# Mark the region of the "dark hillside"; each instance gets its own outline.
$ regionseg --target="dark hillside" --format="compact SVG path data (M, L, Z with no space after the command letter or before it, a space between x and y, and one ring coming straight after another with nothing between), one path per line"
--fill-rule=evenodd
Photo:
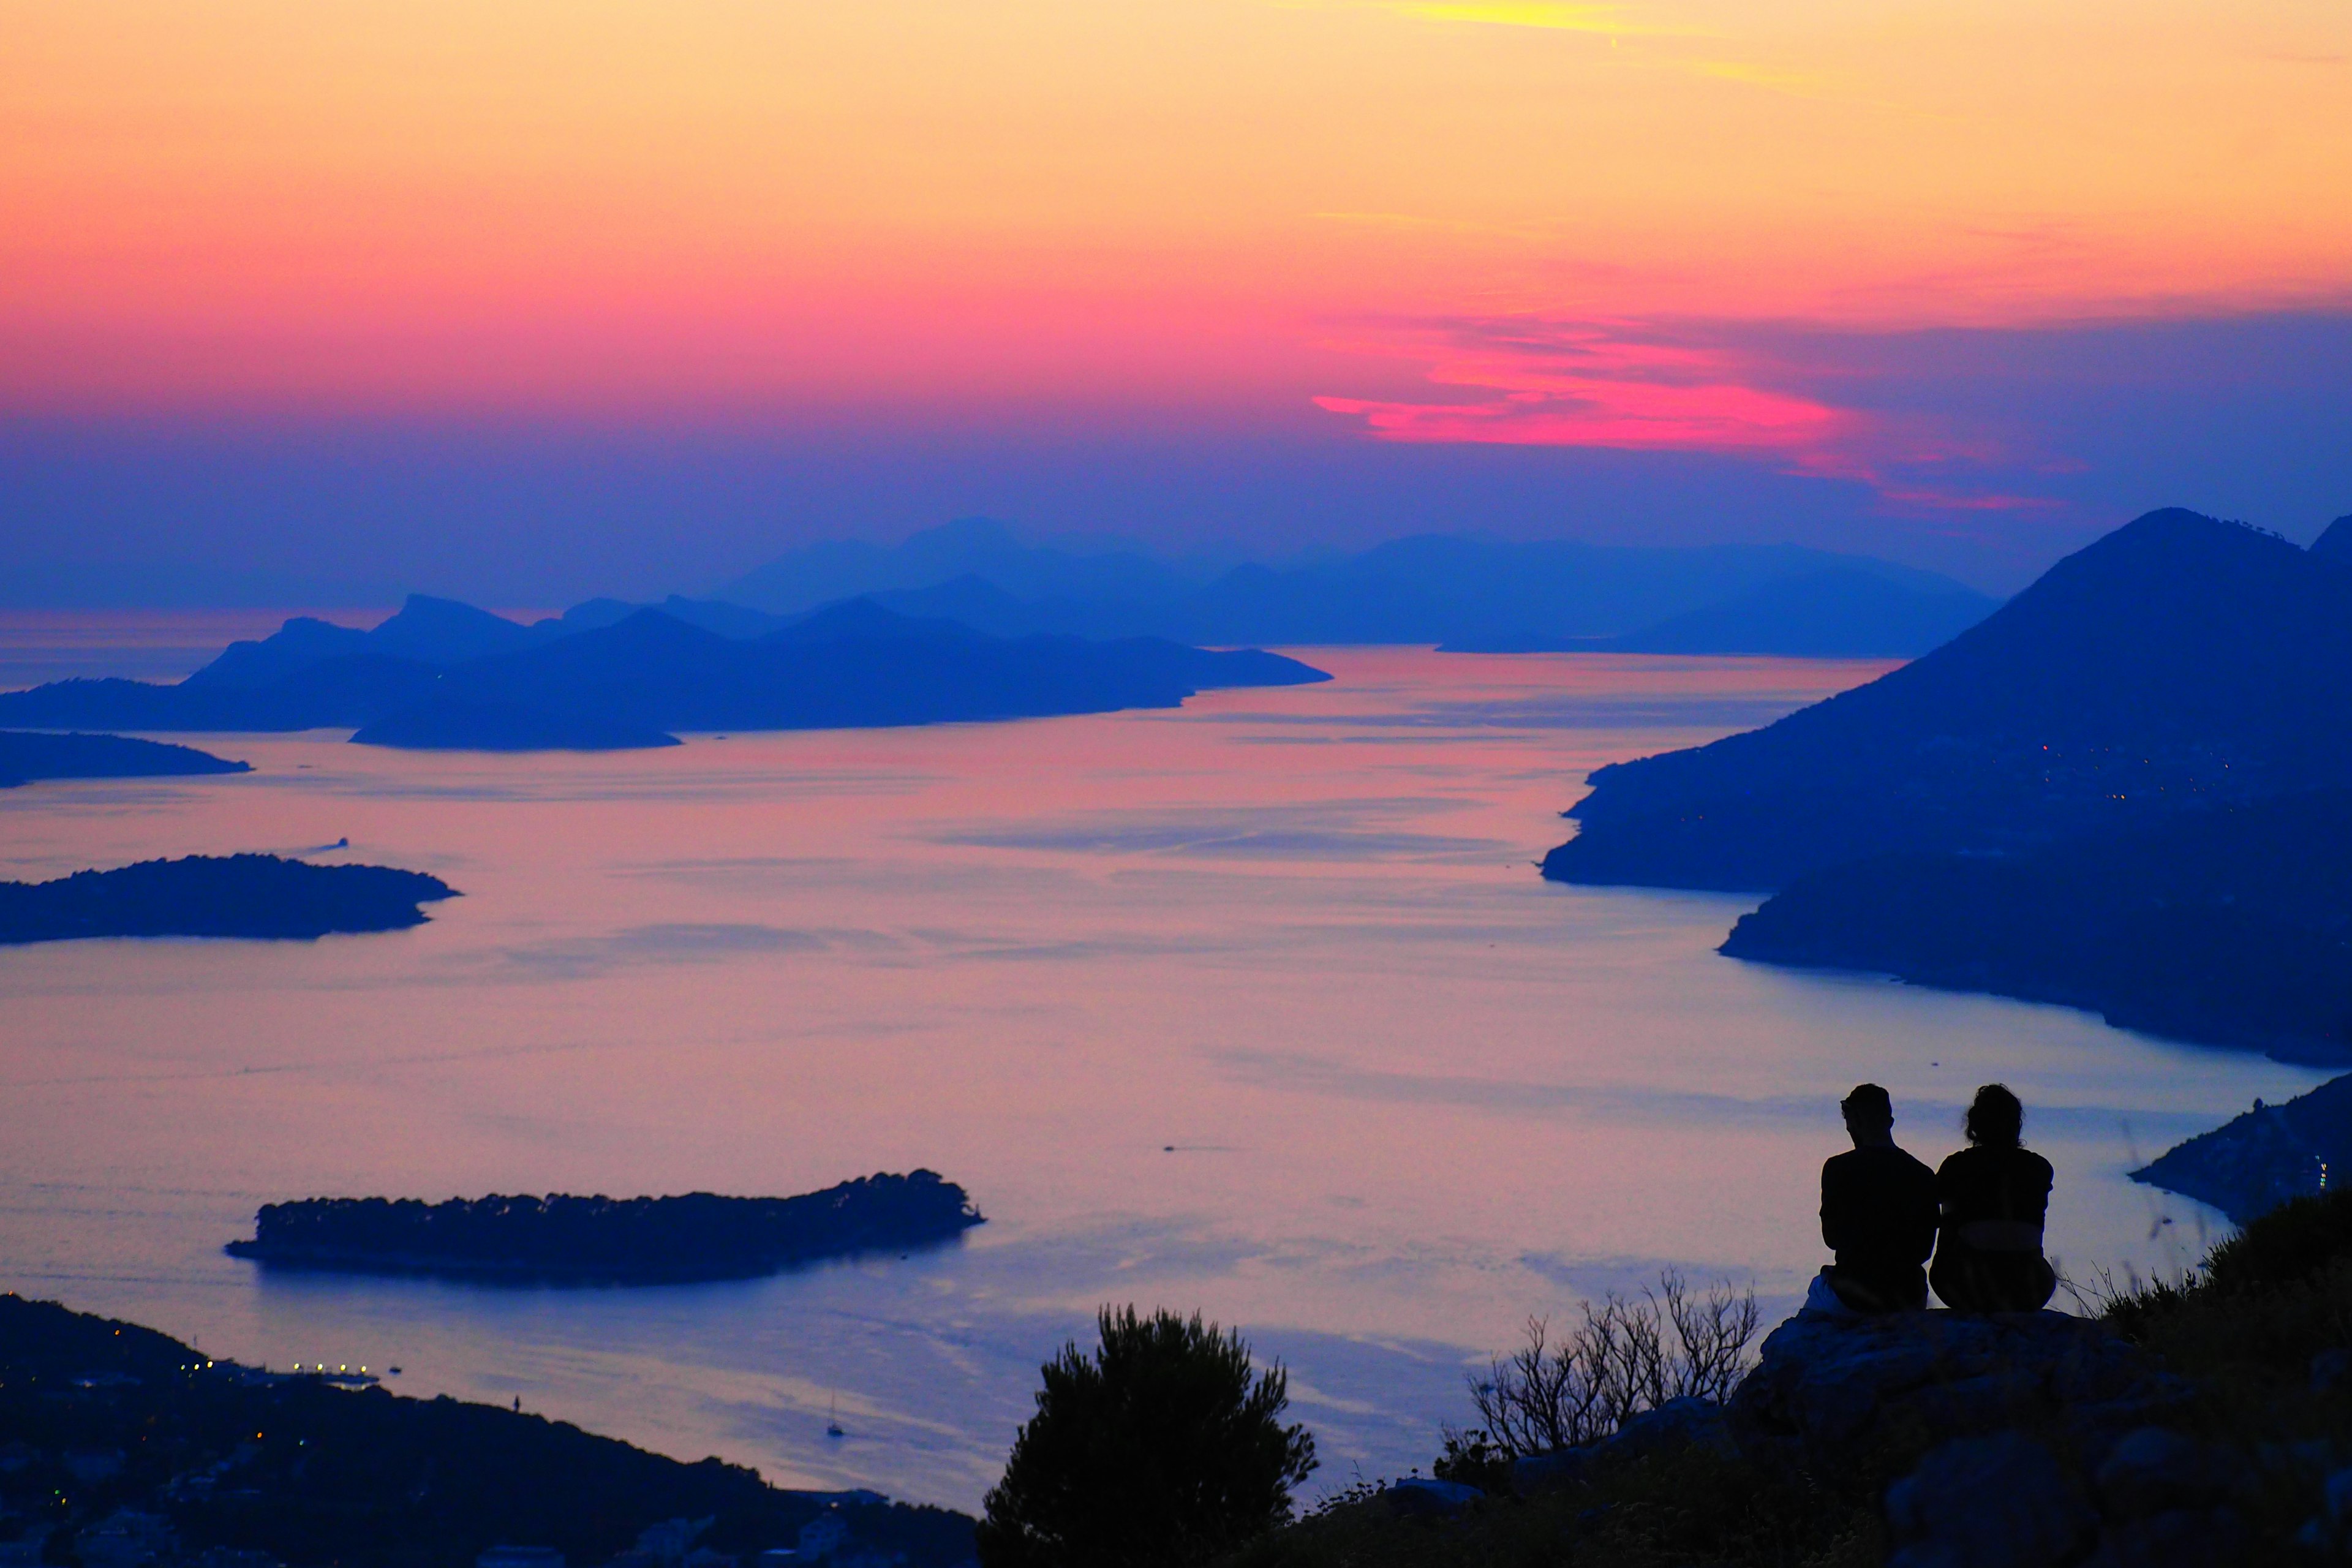
M2178 510L2150 513L2068 558L1983 622L1906 667L1763 728L1702 747L1598 769L1589 795L1570 811L1581 831L1546 858L1546 876L1574 882L1771 890L1825 866L1891 851L2007 851L2079 833L2130 831L2188 807L2352 783L2352 568L2257 531Z
M2335 520L2311 546L2311 553L2319 557L2352 563L2352 513Z
M753 1470L711 1458L688 1464L536 1415L445 1398L423 1400L219 1362L151 1330L0 1294L0 1434L11 1462L0 1466L0 1519L54 1526L47 1562L76 1562L65 1550L121 1508L155 1517L191 1560L212 1547L265 1553L279 1563L373 1568L468 1568L487 1547L505 1543L552 1546L576 1563L604 1563L630 1547L646 1528L670 1520L709 1521L698 1543L738 1556L793 1545L800 1528L830 1512L847 1527L850 1542L888 1561L895 1551L913 1568L949 1568L971 1557L971 1520L943 1510L772 1489ZM93 1455L117 1462L112 1474L89 1462Z
M2201 1043L2261 1049L2294 1061L2352 1061L2352 791L2331 790L2184 814L2152 830L2109 838L2074 839L2011 857L1895 853L1804 875L1738 922L1721 949L1727 955L1783 964L1889 973L1914 983L2091 1008L2116 1026Z
M0 789L44 780L205 775L251 772L248 763L224 759L189 747L109 734L68 733L61 734L0 731Z

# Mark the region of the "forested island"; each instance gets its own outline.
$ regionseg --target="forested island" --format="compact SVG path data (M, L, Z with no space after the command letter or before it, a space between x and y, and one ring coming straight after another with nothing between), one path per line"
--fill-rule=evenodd
M803 1528L844 1531L839 1554L862 1551L916 1568L953 1568L972 1557L972 1520L947 1510L892 1504L869 1493L797 1493L768 1486L755 1470L709 1458L689 1465L534 1415L443 1397L425 1401L216 1360L152 1330L7 1294L0 1299L0 1534L37 1554L9 1561L217 1563L227 1568L340 1563L349 1568L470 1568L483 1551L499 1544L550 1547L572 1563L603 1563L628 1552L652 1530L676 1521L672 1537L719 1554L716 1563L795 1545Z
M0 882L0 944L116 937L204 937L310 940L332 933L384 931L419 925L428 919L420 905L459 896L456 889L428 874L373 866L318 866L266 854L155 859L109 870L86 870L42 883Z
M251 772L249 763L221 758L190 747L110 734L36 732L0 730L0 788L17 787L36 781L225 774Z
M368 632L297 617L267 640L241 642L176 686L115 679L62 681L0 696L0 722L195 731L352 728L359 742L420 749L604 750L677 745L674 731L742 731L898 726L1176 707L1203 689L1316 683L1329 677L1293 658L1254 649L1206 649L1151 637L993 637L952 621L898 615L864 599L836 605L761 631L720 619L725 633L660 609L635 609L609 623L593 614L520 625L461 604L414 595L400 612Z
M826 1258L947 1243L984 1220L961 1186L927 1169L903 1174L879 1173L792 1198L731 1197L702 1193L662 1197L490 1196L428 1204L416 1199L321 1198L265 1205L257 1212L255 1237L228 1243L230 1254L271 1264L363 1272L414 1272L560 1283L655 1283L748 1278Z

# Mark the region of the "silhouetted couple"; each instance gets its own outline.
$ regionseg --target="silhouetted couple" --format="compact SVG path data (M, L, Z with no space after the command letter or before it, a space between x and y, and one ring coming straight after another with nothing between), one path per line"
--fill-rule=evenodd
M2055 1273L2042 1253L2042 1228L2054 1173L2047 1161L2021 1147L2022 1104L2000 1084L1981 1087L1966 1114L1968 1147L1952 1154L1934 1172L1894 1143L1891 1097L1877 1084L1862 1084L1840 1104L1854 1149L1828 1160L1822 1170L1822 1226L1836 1262L1822 1270L1806 1301L1809 1307L1835 1311L1878 1313L1925 1309L1929 1287L1952 1310L1975 1312L2037 1310L2047 1303L2055 1289Z

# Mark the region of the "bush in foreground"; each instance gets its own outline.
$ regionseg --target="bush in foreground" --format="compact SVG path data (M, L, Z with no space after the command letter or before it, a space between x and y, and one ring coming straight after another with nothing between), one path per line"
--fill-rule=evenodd
M1036 1413L1016 1437L1003 1479L988 1495L977 1540L985 1568L1168 1568L1199 1563L1268 1531L1290 1518L1292 1491L1316 1467L1313 1439L1300 1425L1284 1426L1287 1374L1279 1363L1259 1373L1240 1334L1163 1310L1142 1320L1132 1307L1099 1314L1100 1345L1090 1357L1073 1342L1043 1368Z

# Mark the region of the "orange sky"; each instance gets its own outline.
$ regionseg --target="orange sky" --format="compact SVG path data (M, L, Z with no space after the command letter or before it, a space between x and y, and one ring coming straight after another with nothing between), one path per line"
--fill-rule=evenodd
M2025 4L2021 0L1680 0L1618 5L1512 0L0 0L0 400L20 410L212 406L734 409L833 404L950 408L1004 400L1145 407L1281 401L1364 420L1464 384L1459 356L1429 347L1431 322L1525 318L1617 337L1670 320L1982 324L2345 302L2352 271L2352 9L2337 0ZM1801 427L1813 414L1755 405L1757 429Z

